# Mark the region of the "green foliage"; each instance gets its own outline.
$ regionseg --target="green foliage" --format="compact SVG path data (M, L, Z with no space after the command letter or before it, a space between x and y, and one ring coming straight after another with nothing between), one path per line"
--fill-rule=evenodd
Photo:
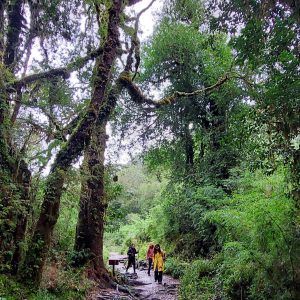
M128 215L126 223L117 230L119 231L114 231L106 233L105 239L107 242L106 246L110 245L123 253L127 253L127 249L131 243L135 244L137 248L144 247L150 240L150 236L148 232L148 226L149 220L143 218L137 214Z
M237 191L230 197L222 199L219 208L204 213L204 219L216 226L216 236L222 247L220 253L212 260L206 261L207 265L214 266L203 273L201 269L202 261L198 267L193 266L185 271L182 281L181 294L182 299L188 299L188 290L194 291L196 299L209 299L209 295L216 293L225 299L238 299L242 297L246 299L291 299L293 292L291 288L295 276L298 248L294 239L296 231L293 221L295 208L293 201L286 196L287 187L281 170L270 176L258 171L255 173L247 172L240 177ZM201 287L203 279L205 283L203 291ZM200 296L200 292L207 296Z
M299 19L295 18L295 8L288 5L288 1L229 1L209 0L208 4L217 17L213 17L215 29L226 28L228 32L237 34L228 43L229 35L209 30L202 1L192 0L166 0L159 23L153 35L143 49L139 83L150 92L155 86L163 97L176 91L189 92L215 84L225 73L235 74L244 73L245 77L231 80L212 92L177 100L174 104L151 111L133 107L129 101L121 99L116 114L117 125L134 130L133 140L141 130L144 144L150 140L151 149L144 156L148 171L138 162L118 169L119 183L112 182L110 174L106 174L105 185L109 206L107 211L104 256L113 250L125 253L129 244L134 243L144 259L149 241L160 243L167 253L166 272L181 280L180 300L215 299L297 299L293 292L299 285L299 209L288 194L299 190L300 165L299 160ZM5 167L5 163L17 166L18 156L33 162L31 166L34 171L46 165L56 150L66 146L61 141L64 137L58 132L85 108L92 80L92 69L88 66L75 75L79 89L63 78L40 80L21 88L22 108L12 131L8 112L18 100L14 90L0 93L4 100L10 92L8 104L2 100L0 110L5 110L5 119L1 128L0 152L1 156L0 185L1 200L0 205L0 271L11 271L10 263L15 247L12 237L18 217L32 215L28 228L27 238L20 244L23 249L33 250L30 259L37 263L34 250L41 247L38 241L29 246L26 241L32 232L37 219L44 194L46 179L34 177L37 186L31 210L22 201L14 170ZM97 6L100 25L100 39L95 40L94 16L90 15L93 9L80 6L77 12L78 2L56 0L47 5L43 2L28 6L19 40L20 50L31 43L25 38L30 35L25 24L27 16L35 16L33 26L41 43L43 60L28 66L28 71L35 73L46 70L67 60L73 60L73 67L81 65L84 59L74 57L75 52L101 45L107 36L108 11L112 1L100 1ZM70 269L69 265L83 261L90 257L89 251L73 252L73 242L76 228L81 179L85 175L70 171L64 188L59 217L51 242L50 256L45 271L41 290L34 292L7 276L0 275L0 299L83 299L86 290L92 286L81 269ZM0 63L0 86L3 91L17 76ZM127 26L127 17L121 15L124 35L133 35L133 27ZM80 30L81 12L87 12L84 35ZM72 47L56 46L61 42L60 37L73 42ZM27 60L19 55L21 60L13 63L19 73L21 63ZM27 269L21 275L30 277L33 270ZM84 4L94 7L95 2L88 0ZM45 118L36 118L42 112Z
M207 254L214 251L218 248L218 244L214 237L215 226L207 222L204 218L204 214L211 210L216 208L224 197L224 193L222 189L211 186L198 187L191 185L176 185L172 186L170 184L162 195L163 203L161 207L161 216L155 213L155 209L159 210L159 206L150 212L158 227L158 232L163 232L166 243L175 242L175 247L174 252L185 258L185 259ZM160 222L157 220L164 220Z
M253 88L248 89L248 94L256 103L258 120L267 127L270 134L270 146L283 156L285 160L291 167L292 175L290 179L293 185L294 196L299 200L299 169L299 151L293 149L291 141L298 136L299 132L299 82L299 51L298 47L299 41L299 30L300 26L298 10L287 1L267 1L263 3L258 1L251 1L246 4L238 0L223 3L214 0L210 1L211 9L216 3L219 10L218 15L219 27L225 25L229 31L238 24L242 24L240 34L232 38L231 43L237 54L237 63L245 70L249 69L253 70L252 74Z
M22 286L12 279L4 275L0 275L0 297L8 300L21 299L22 299L23 293Z
M80 251L76 251L74 250L69 252L68 263L72 266L76 267L81 266L83 266L87 263L86 262L93 258L90 251L85 249L84 249Z
M242 142L238 145L234 142L242 135L240 131L234 132L229 129L231 118L236 119L239 113L238 108L244 105L240 103L242 92L236 82L232 81L225 84L219 89L209 94L201 94L197 96L184 99L178 99L174 104L162 108L157 114L156 130L159 134L157 146L151 148L147 155L147 161L151 169L164 170L171 173L174 180L180 181L193 180L203 183L221 185L220 180L228 177L229 169L236 165L241 154ZM153 84L161 89L165 95L177 90L188 92L214 84L226 73L233 70L232 63L233 59L231 50L226 41L226 36L221 34L214 34L178 20L166 17L157 28L151 41L146 47L144 53L142 80ZM161 134L165 134L165 139L161 141ZM177 5L181 1L170 1ZM152 140L153 135L149 135Z
M11 173L7 169L3 168L0 171L0 183L1 181L0 190L0 246L0 272L9 272L11 269L11 261L13 257L16 246L12 242L18 221L19 216L28 216L28 209L29 205L26 201L22 201L22 189L16 181L11 178Z
M148 231L151 238L151 240L155 241L161 244L164 244L164 248L168 251L168 254L170 251L170 247L171 245L167 242L168 238L167 230L168 228L168 221L165 215L164 210L164 206L163 202L164 202L160 196L157 200L158 204L156 205L150 210L148 219L149 223Z
M216 293L214 278L216 265L215 261L209 260L194 260L186 269L182 278L181 277L180 295L179 299L182 300L194 299L197 300L206 300L213 299L217 296Z
M55 228L53 239L53 245L56 251L71 251L73 248L77 222L78 214L80 191L81 186L78 183L80 179L78 171L70 171L64 188L65 189L61 200L61 212Z
M131 214L147 215L148 211L153 207L156 195L164 183L157 180L157 178L148 172L143 165L139 163L136 163L131 165L123 167L118 173L118 183L114 183L110 182L107 186L107 194L109 201L106 220L107 222L107 231L117 231L120 226L127 224L130 219Z
M163 78L168 78L174 87L183 91L189 91L193 88L199 87L203 82L212 84L229 69L231 61L231 56L230 49L226 44L225 35L211 35L207 33L199 31L191 26L187 26L183 24L171 22L167 20L162 22L156 31L150 44L145 48L143 64L144 72L141 78L159 82Z
M163 16L166 18L169 18L174 21L179 21L187 24L191 24L194 28L198 28L203 23L204 17L204 7L202 1L194 0L168 0L164 2Z
M143 166L139 163L135 163L122 168L118 175L118 183L110 183L109 188L109 205L107 213L107 225L105 235L104 251L107 257L109 252L116 251L126 253L129 244L134 243L139 251L139 255L140 259L145 259L147 248L150 241L157 243L164 241L164 232L160 230L165 218L162 216L163 210L159 207L160 195L160 189L165 185L163 176L159 180ZM164 244L162 249L166 249L167 245Z
M178 278L182 277L189 265L186 261L184 261L181 259L173 257L168 257L165 263L165 272L166 274L170 274L173 278Z
M76 296L79 299L84 299L84 296L90 288L94 287L95 283L86 277L86 270L83 268L72 268L67 265L65 260L62 258L58 263L47 266L44 273L41 285L41 288L50 292L49 294L58 295L58 298L61 294L63 299L71 299Z
M41 288L38 290L33 290L28 286L16 281L15 278L2 275L0 275L0 299L13 300L25 299L32 300L52 300L57 299L62 300L85 299L86 292L93 286L93 282L87 279L82 269L77 269L74 273L74 269L62 268L58 268L54 265L50 267L47 267L44 274Z

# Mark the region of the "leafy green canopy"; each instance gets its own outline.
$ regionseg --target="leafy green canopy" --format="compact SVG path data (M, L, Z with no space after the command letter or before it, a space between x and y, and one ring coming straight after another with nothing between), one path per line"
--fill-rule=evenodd
M240 33L231 39L231 43L237 54L237 62L241 67L252 70L253 87L249 91L249 96L255 101L259 120L268 127L268 131L272 133L271 138L273 146L277 148L283 157L291 166L294 199L300 200L299 190L300 182L299 176L300 172L300 153L294 142L299 139L299 131L300 125L299 121L300 103L299 98L300 90L299 49L299 38L300 22L296 2L290 1L251 1L244 3L239 0L227 2L215 0L210 2L212 8L217 6L219 10L217 18L212 18L214 27L225 28L230 32L236 27L240 28Z
M232 69L232 53L226 42L226 36L221 34L213 34L186 24L165 18L158 27L152 39L146 47L144 55L142 81L152 84L166 94L177 90L189 92L215 83L219 78ZM202 160L204 151L207 159L206 166L213 158L211 153L217 150L218 146L211 146L214 142L223 138L227 120L233 110L240 103L241 91L235 83L227 83L217 91L207 95L205 94L179 100L172 105L165 107L156 113L156 132L161 136L165 136L164 146L161 150L169 148L172 153L174 168L181 174L180 168L185 168L186 161ZM195 157L188 158L185 152L189 148ZM234 161L232 157L227 161ZM220 158L225 157L221 153ZM173 155L175 151L178 155Z
M199 30L187 25L178 23L174 23L166 19L159 26L156 30L152 39L145 48L143 60L143 71L141 80L148 80L152 83L157 84L161 83L165 84L168 79L172 85L173 90L178 89L183 89L183 91L191 91L204 85L212 84L230 68L232 56L230 49L226 44L226 36L219 34L213 35L206 32L199 32Z

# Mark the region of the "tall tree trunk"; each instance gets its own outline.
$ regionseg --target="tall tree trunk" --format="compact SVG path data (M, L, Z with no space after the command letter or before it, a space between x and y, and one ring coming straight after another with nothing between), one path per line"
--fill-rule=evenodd
M6 2L7 1L3 0L1 1L0 2L0 62L3 63L4 43L5 45L4 34L4 14Z
M3 265L4 269L8 269L13 273L17 272L21 258L21 245L24 240L27 222L27 218L30 200L29 190L31 179L31 173L22 157L18 157L10 138L11 126L9 112L9 101L10 95L5 89L5 84L6 80L5 76L0 79L0 205L0 213L2 220L0 227L0 261Z
M31 173L25 161L22 159L18 162L13 155L8 158L10 164L2 163L0 162L1 169L0 174L0 179L1 183L0 188L1 205L0 213L2 220L0 228L0 262L9 270L14 274L17 272L21 258L21 246L25 236L27 221L30 205L30 195L29 191L31 182ZM1 150L0 157L4 157Z
M227 163L227 157L222 155L220 151L222 148L221 141L224 136L226 128L225 119L225 110L218 106L215 100L210 100L210 112L212 116L211 133L212 158L211 163L211 167L213 171L215 178L222 180L229 178L229 170L231 167L231 165Z
M185 132L185 143L186 161L186 165L187 173L194 165L194 144L192 136L189 127L188 129L188 125L186 125Z
M53 229L58 219L59 213L60 200L66 172L69 168L71 164L81 153L85 146L89 144L93 127L99 113L100 107L103 103L107 85L112 67L117 54L117 49L119 45L119 32L118 30L122 5L122 1L118 0L114 0L109 11L109 16L107 38L103 47L103 53L100 59L97 63L96 76L94 83L94 90L90 104L87 113L82 120L77 129L71 136L67 143L59 152L52 167L47 181L44 199L40 215L32 238L29 246L29 250L26 255L24 267L23 278L28 281L31 281L38 286L40 282L43 268L49 248Z
M21 32L22 26L22 12L23 0L14 0L9 4L8 9L8 27L7 38L4 55L4 64L13 71L16 59L18 47L20 43L19 37Z
M30 208L30 195L31 177L31 173L29 170L27 165L24 160L20 160L18 167L18 171L17 180L19 186L20 192L20 203L22 207L21 212L16 215L16 227L14 231L14 252L12 258L11 264L12 268L12 273L17 274L20 264L22 256L22 242L24 241L27 225L28 216Z
M103 246L104 218L107 205L107 201L105 196L104 181L104 158L106 143L106 126L110 116L115 107L118 96L122 90L122 86L118 80L114 87L110 91L105 104L101 109L97 123L93 131L91 142L89 146L86 150L82 167L83 173L83 177L80 201L80 206L76 231L74 250L78 252L83 252L88 255L83 255L84 259L78 260L75 263L79 265L85 264L89 259L91 263L91 275L94 275L98 278L108 281L109 279L103 258Z
M103 255L103 244L104 220L107 204L104 189L104 157L106 141L106 126L107 122L102 122L102 124L97 124L93 132L91 142L86 152L82 169L83 169L83 178L80 201L80 207L75 242L75 250L79 252L83 251L90 254L90 260L93 273L95 273L97 277L108 278L107 272L104 264Z

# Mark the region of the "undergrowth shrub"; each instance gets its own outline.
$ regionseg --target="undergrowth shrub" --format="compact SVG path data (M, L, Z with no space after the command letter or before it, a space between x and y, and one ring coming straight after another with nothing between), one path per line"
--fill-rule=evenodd
M216 251L219 247L218 242L215 238L215 232L216 228L213 222L207 222L204 216L207 212L215 209L220 206L221 201L225 196L224 191L220 188L209 185L200 187L194 185L174 184L169 186L162 195L161 205L154 207L150 214L151 218L155 221L152 226L152 235L160 237L168 245L173 243L173 254L177 256L182 256L185 260L195 258L201 256L207 256Z
M180 292L179 300L205 300L214 299L216 289L215 288L216 282L215 284L216 264L216 260L206 260L200 259L198 260L194 260L185 270L184 274L181 279Z
M210 261L193 263L192 267L187 269L183 277L180 293L182 299L218 299L208 296L213 294L222 299L249 299L253 300L266 299L295 299L293 293L294 279L296 275L296 265L299 255L299 248L295 243L295 235L299 235L296 230L294 214L295 210L294 203L287 195L288 190L284 180L283 170L268 176L259 171L255 173L246 172L239 181L237 191L230 197L221 199L221 204L218 209L207 211L204 215L204 220L210 222L216 226L216 235L223 248L218 256L219 264L210 264ZM201 272L205 265L207 270Z
M12 279L8 276L2 275L0 275L0 299L11 300L18 299L22 299L22 297L24 294L23 288L19 283Z
M18 300L22 299L33 300L75 300L85 299L87 292L96 284L87 278L84 269L67 268L62 266L51 264L53 265L47 265L43 274L41 286L39 290L32 289L28 286L16 281L16 279L8 276L0 275L0 300Z
M294 294L295 280L297 274L300 251L295 242L299 237L298 222L295 216L295 205L293 201L288 195L288 187L285 182L284 169L279 170L271 175L267 175L260 171L254 173L245 172L236 183L237 190L229 197L220 197L218 205L213 209L206 210L202 215L202 224L210 223L216 226L215 236L220 246L219 254L213 253L209 260L196 260L186 268L182 277L180 291L180 300L220 299L224 300L235 299L261 300L268 299L284 300L297 299Z
M170 274L173 278L179 278L183 276L189 264L189 263L184 261L181 259L172 257L168 257L165 264L165 272L166 274Z
M93 286L93 281L89 280L86 273L84 268L71 268L66 265L54 264L47 266L44 271L41 285L42 289L47 290L54 294L72 293L78 295L78 297L83 296L87 290Z

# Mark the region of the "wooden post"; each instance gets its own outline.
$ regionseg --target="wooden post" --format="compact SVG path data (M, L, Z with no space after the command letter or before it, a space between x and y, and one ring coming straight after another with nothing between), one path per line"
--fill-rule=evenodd
M118 265L119 263L119 259L113 258L109 258L109 265L112 265L113 272L113 276L115 276L115 265Z

